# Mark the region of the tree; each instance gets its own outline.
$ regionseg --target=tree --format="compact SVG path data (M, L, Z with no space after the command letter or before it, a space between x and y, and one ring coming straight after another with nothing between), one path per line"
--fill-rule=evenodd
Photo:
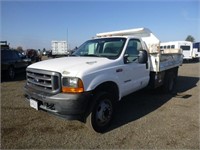
M23 52L23 50L22 46L18 46L16 50L20 52Z
M186 39L185 38L186 41L195 42L195 40L193 36L189 35L188 35Z

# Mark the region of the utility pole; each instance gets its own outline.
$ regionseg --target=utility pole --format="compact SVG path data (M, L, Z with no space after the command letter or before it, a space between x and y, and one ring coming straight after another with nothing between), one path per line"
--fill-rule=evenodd
M66 36L67 46L67 52L69 48L68 47L68 29L67 27L67 33L66 34L67 38Z

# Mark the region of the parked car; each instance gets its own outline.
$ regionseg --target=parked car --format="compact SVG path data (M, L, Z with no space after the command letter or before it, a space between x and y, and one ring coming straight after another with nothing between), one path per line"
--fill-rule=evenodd
M40 54L37 50L31 49L29 50L27 50L27 54L26 54L28 58L30 58L32 62L36 62L41 61L42 55L43 54Z
M27 67L27 66L31 64L31 60L29 59L24 55L20 52L16 50L1 50L1 71L2 75L7 77L12 80L15 78L16 74L17 73L21 72L25 72L25 71Z
M49 56L51 52L52 51L43 51L42 55L45 56Z

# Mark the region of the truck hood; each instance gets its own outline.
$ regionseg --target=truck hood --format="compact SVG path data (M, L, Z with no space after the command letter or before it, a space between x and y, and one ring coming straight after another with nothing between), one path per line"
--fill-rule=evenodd
M105 67L112 63L114 61L107 58L97 57L61 57L63 58L59 58L46 60L32 64L33 65L28 66L28 68L37 69L43 70L52 71L58 72L65 76L77 76L78 73L84 74L88 72L92 72L98 68L100 69Z

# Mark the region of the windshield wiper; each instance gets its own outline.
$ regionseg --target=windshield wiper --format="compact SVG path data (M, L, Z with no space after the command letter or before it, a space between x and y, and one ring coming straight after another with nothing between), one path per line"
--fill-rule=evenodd
M85 55L81 55L79 56L83 56L96 57L101 57L99 55L91 54L83 54Z

